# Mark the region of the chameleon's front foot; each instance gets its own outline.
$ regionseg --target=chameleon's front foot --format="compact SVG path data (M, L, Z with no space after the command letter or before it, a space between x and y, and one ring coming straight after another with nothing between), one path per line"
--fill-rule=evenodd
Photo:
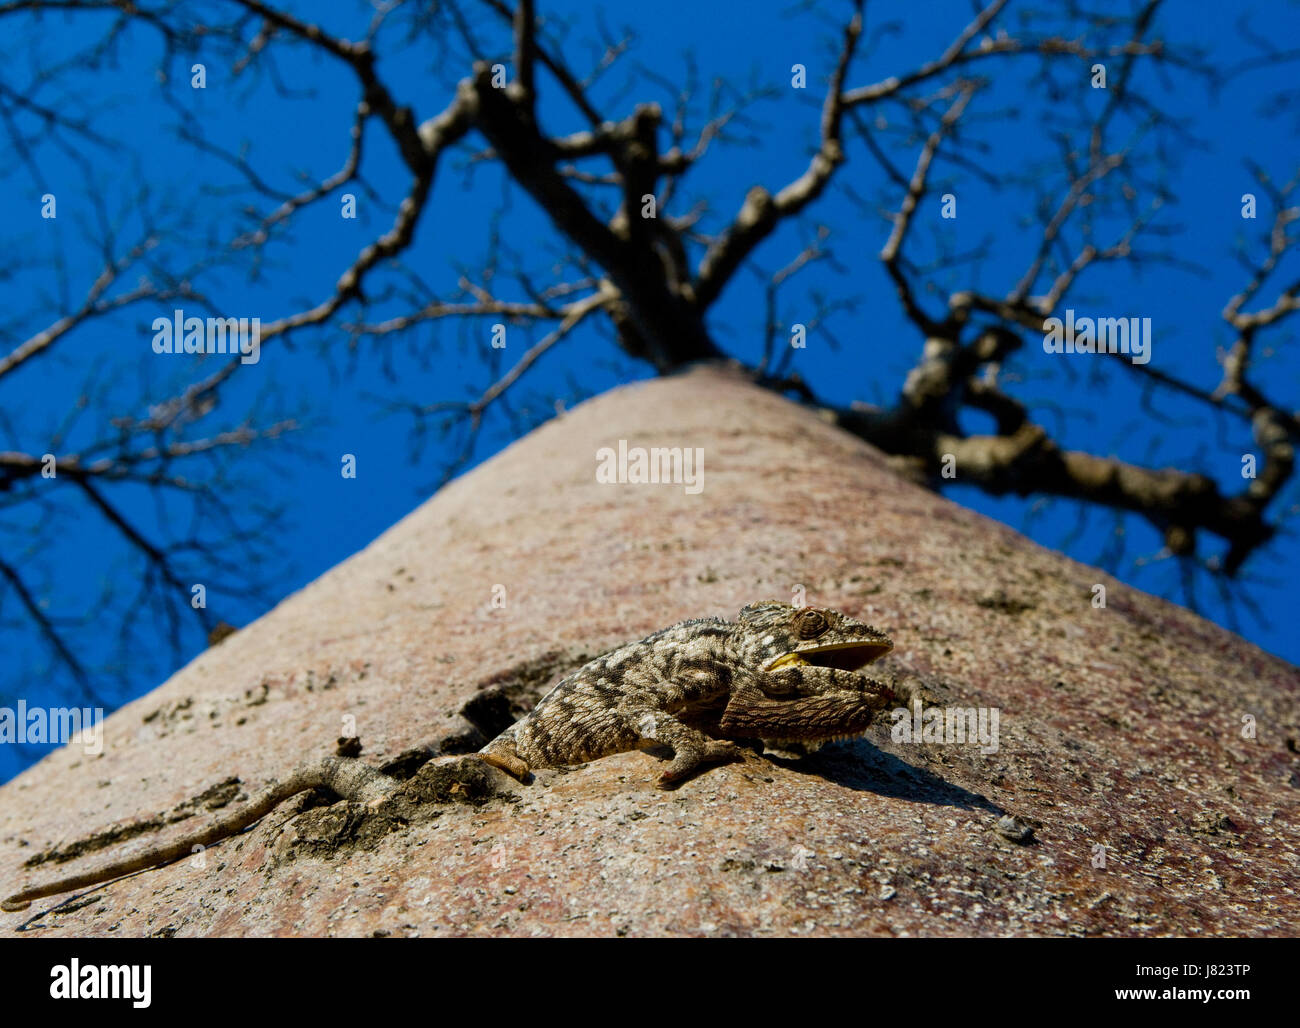
M702 748L685 747L675 752L671 764L658 778L657 784L660 789L673 789L708 764L724 763L744 759L744 750L733 742L725 740L711 740Z

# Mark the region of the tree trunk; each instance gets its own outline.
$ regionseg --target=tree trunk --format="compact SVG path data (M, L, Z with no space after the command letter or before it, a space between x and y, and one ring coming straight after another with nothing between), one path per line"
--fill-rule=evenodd
M793 404L715 367L614 390L547 424L439 493L373 543L107 720L101 757L66 746L0 789L0 892L178 834L216 805L234 802L301 761L331 753L353 716L366 760L401 774L433 740L446 752L472 750L583 659L688 617L734 616L743 604L769 597L837 608L889 632L896 648L879 666L925 707L997 709L998 748L892 739L890 722L803 758L754 756L709 770L670 793L653 788L659 760L638 751L555 772L512 790L444 788L404 824L377 824L351 807L290 804L202 856L111 884L78 910L38 918L45 934L787 934L1247 935L1292 932L1300 919L1297 897L1297 669L1185 610L1139 592L893 475L877 451ZM629 445L703 448L703 486L597 483L597 448ZM56 903L51 899L0 919L7 932ZM55 846L79 862L21 865ZM159 815L168 823L132 836L132 823Z

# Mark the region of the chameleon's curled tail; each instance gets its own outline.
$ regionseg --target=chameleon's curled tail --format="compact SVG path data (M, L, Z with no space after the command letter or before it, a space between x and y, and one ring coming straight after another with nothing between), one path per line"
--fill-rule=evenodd
M243 806L215 817L202 828L168 844L154 846L142 852L93 869L22 890L0 901L0 909L13 912L25 909L34 900L106 882L128 874L169 863L190 855L196 846L207 846L242 830L265 816L283 801L305 790L324 788L347 800L369 803L384 799L398 786L398 781L355 759L330 757L300 766L286 778L272 781Z

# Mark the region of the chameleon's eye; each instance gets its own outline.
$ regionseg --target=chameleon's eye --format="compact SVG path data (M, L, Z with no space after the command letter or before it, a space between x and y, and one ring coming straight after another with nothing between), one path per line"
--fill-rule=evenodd
M804 639L812 639L826 631L829 626L824 616L814 610L806 609L799 614L796 623L796 629L800 637Z

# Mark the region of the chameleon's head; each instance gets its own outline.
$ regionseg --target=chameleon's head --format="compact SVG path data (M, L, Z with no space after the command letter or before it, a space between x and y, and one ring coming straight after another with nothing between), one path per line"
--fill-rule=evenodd
M869 725L877 712L895 702L891 689L859 672L892 649L892 641L881 631L828 608L800 608L773 600L747 606L740 613L740 656L744 665L756 670L757 688L734 688L720 727L727 735L774 740L823 741L859 734Z

